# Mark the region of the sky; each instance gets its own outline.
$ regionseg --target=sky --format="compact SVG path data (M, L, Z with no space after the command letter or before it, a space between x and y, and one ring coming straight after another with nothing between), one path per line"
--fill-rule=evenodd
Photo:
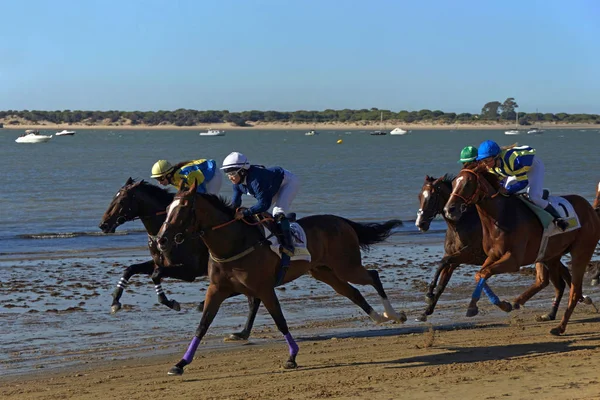
M600 113L600 0L435 1L349 0L180 0L0 0L0 110L112 110L135 111L172 110L183 108L202 110L275 110L280 111L377 108L395 111L423 109L478 113L486 102L515 97L521 112Z

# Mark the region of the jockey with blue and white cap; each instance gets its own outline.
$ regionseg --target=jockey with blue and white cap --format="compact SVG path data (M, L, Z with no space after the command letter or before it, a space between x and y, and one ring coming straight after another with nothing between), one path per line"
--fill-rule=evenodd
M293 256L293 244L290 229L290 223L286 216L299 188L299 179L289 171L277 166L268 168L258 165L251 165L246 156L238 152L232 152L224 159L222 169L233 184L232 205L237 208L242 204L242 193L255 197L257 201L255 205L249 208L237 211L235 215L236 220L266 211L273 205L272 214L277 222L283 236L282 251L289 256Z
M560 215L550 202L542 198L543 194L544 165L540 159L535 155L536 150L528 146L512 146L502 149L495 141L487 140L479 144L477 160L487 165L491 173L507 178L504 182L504 186L507 194L513 194L526 188L531 201L552 215L556 224L561 230L565 230L567 226L566 221L562 220Z

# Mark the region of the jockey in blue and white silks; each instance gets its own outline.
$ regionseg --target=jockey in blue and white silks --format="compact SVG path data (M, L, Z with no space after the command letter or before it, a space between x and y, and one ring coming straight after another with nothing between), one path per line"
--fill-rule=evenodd
M151 177L156 179L161 184L165 186L169 184L177 188L183 183L184 187L187 189L193 185L195 180L197 183L197 193L203 193L218 194L222 185L222 174L218 168L215 160L207 159L196 159L198 160L187 161L179 163L173 166L166 160L159 160L153 165Z
M484 162L492 173L506 178L503 183L508 194L514 194L526 188L530 199L533 203L542 208L553 216L558 227L564 230L566 227L566 222L561 220L561 217L553 206L546 200L542 198L543 192L543 182L545 170L542 162L536 155L536 150L528 146L516 146L509 148L501 149L497 143L490 140L486 140L479 145L477 160Z
M299 189L299 179L289 171L279 167L266 168L258 165L251 165L246 157L242 153L234 152L225 157L222 168L233 185L232 205L239 208L242 203L242 194L246 194L256 198L257 203L252 207L236 212L236 220L266 211L273 205L272 213L281 229L284 236L283 250L291 250L293 256L293 246L289 224L289 220L284 216L290 211L290 207Z

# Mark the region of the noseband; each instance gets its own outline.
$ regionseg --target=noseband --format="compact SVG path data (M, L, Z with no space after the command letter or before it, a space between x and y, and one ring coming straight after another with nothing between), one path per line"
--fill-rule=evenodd
M460 195L452 191L450 197L455 196L459 198L463 201L463 206L466 207L474 204L478 201L474 201L478 198L479 194L483 194L482 199L488 196L493 198L498 192L490 194L489 190L483 189L489 187L489 182L487 185L483 183L481 178L479 174L471 170L467 169L462 169L461 172L465 171L474 175L477 181L476 188L474 192L471 196L467 198Z

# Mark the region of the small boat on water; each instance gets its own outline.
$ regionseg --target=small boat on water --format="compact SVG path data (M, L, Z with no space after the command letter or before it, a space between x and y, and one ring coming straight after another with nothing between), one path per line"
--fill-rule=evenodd
M370 135L376 136L387 135L387 132L383 130L376 130L378 131L371 132ZM380 124L383 125L383 112L381 112L380 117Z
M315 130L311 130L307 132L306 131L305 136L313 136L318 135L318 131L317 133Z
M223 136L225 135L225 131L223 129L223 131L215 129L208 129L208 131L204 132L200 132L199 136Z
M393 129L390 133L390 135L404 135L409 132L403 129L398 127L398 128Z
M527 134L540 134L544 133L544 130L536 127L537 128L533 128L528 131Z
M38 143L45 142L49 141L52 137L52 135L41 135L38 130L26 130L24 134L18 137L15 141L15 142L20 143Z
M75 131L63 130L61 132L57 132L56 131L55 136L71 136L75 134L76 133Z
M506 133L504 134L509 135L517 135L521 134L521 132L517 130L509 130L504 132Z

